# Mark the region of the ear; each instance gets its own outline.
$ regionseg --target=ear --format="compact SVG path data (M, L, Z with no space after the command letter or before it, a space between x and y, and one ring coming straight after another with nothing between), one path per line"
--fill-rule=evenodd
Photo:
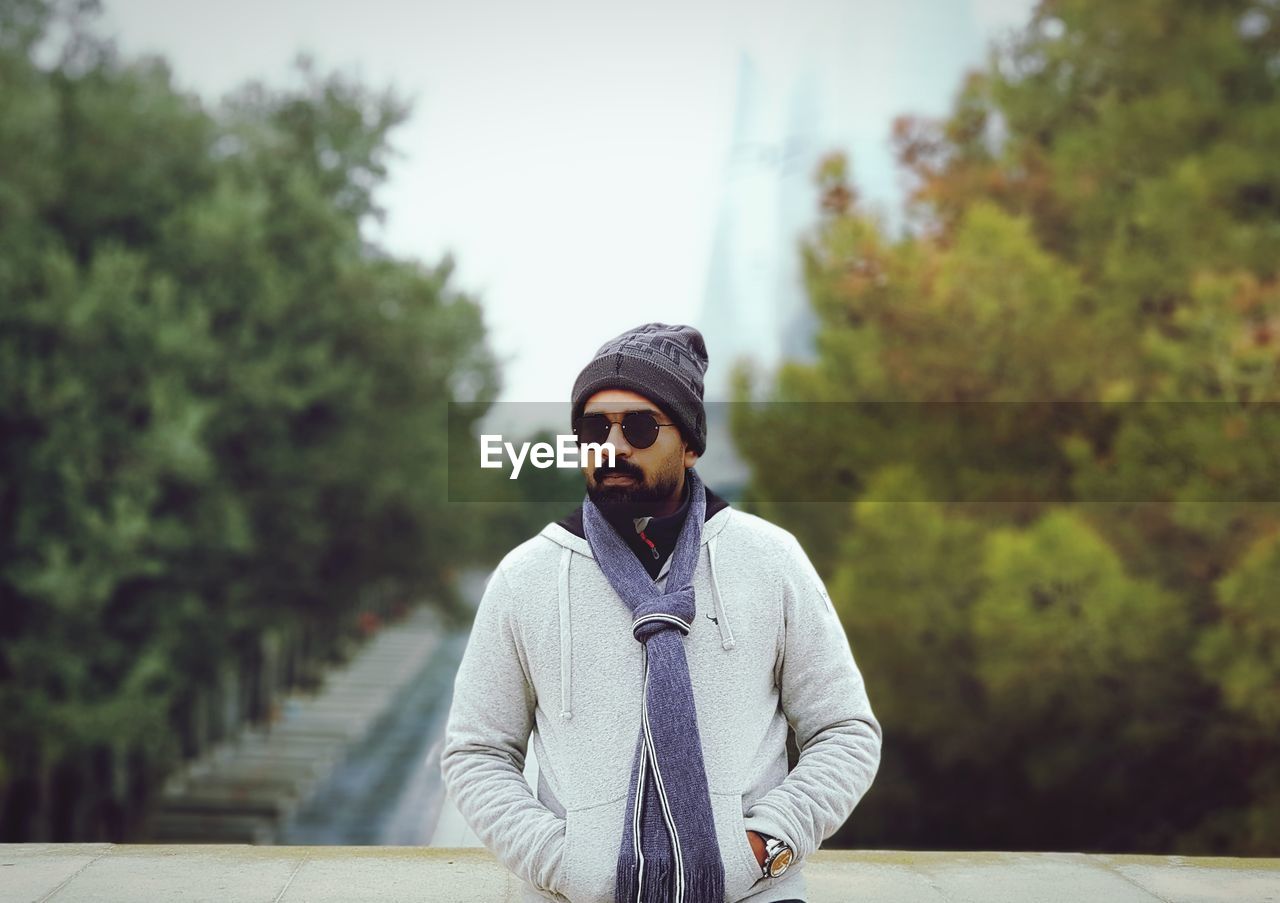
M687 469L693 467L696 462L699 458L698 454L686 445L684 456L684 467Z

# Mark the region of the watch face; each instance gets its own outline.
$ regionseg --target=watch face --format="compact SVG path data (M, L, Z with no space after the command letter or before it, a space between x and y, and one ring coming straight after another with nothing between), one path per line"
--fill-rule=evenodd
M784 849L777 854L770 862L770 873L771 877L776 877L782 874L789 865L793 857L792 851L788 849Z

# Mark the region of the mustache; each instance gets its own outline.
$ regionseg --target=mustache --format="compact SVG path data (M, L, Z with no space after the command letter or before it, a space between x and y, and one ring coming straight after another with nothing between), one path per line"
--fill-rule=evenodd
M633 478L638 482L644 482L644 474L638 467L623 460L616 460L614 466L600 466L594 472L594 480L599 481L613 474L628 476Z

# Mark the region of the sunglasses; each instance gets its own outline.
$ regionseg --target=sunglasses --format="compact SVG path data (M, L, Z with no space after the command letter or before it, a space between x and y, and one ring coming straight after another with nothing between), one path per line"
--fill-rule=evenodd
M623 414L618 420L602 413L594 413L581 416L574 423L573 430L580 444L602 444L607 441L613 423L617 422L621 424L622 433L628 444L637 449L644 449L653 445L657 440L660 428L676 425L671 423L659 423L653 413L646 411L634 411Z

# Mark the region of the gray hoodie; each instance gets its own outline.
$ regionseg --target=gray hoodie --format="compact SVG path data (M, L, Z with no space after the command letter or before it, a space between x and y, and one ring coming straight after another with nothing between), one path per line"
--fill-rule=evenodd
M611 903L633 758L640 726L643 648L631 635L632 615L597 566L587 540L559 524L551 524L506 555L488 582L458 674L441 758L445 786L465 819L488 849L525 883L525 902ZM695 579L697 617L685 644L725 878L726 903L747 899L759 903L805 896L804 860L845 821L871 784L879 764L881 734L846 636L822 581L792 534L756 516L724 505L705 521ZM795 849L797 859L781 877L763 879L746 831L778 837ZM522 776L530 733L540 769L536 796ZM787 724L795 731L800 758L788 773ZM656 581L665 585L666 566Z

